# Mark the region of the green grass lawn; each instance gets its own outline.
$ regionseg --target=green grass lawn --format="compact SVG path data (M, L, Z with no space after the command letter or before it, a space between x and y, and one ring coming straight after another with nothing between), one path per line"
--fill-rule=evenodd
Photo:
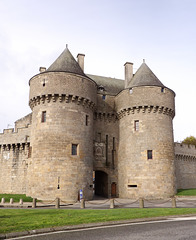
M11 197L12 198L14 199L14 202L19 202L20 199L23 199L23 202L32 202L33 199L30 197L28 197L24 194L0 194L0 202L2 198L5 198L5 202L9 202Z
M151 217L164 216L184 214L189 214L193 213L196 214L196 209L192 208L169 208L141 209L132 208L128 209L119 209L97 210L89 210L85 209L81 210L52 209L0 209L0 233L6 233L36 229L52 227L59 226L71 225L75 225L85 223L105 222L109 221L126 220L131 219Z
M196 196L196 189L178 189L177 192L177 196Z

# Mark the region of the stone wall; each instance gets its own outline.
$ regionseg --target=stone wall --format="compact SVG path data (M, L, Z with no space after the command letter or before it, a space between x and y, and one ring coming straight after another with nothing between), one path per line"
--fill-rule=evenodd
M192 145L183 144L179 143L175 143L175 162L176 178L177 188L179 189L183 189L196 188L196 147Z
M30 116L22 120L23 124L18 124L15 132L14 129L5 129L0 135L0 169L1 167L0 176L0 193L26 193L27 184L28 164L30 156L30 142L31 126L27 124L27 127L19 128L17 127L23 125L29 122Z
M10 193L19 194L26 193L27 183L28 160L29 158L29 143L25 143L27 144L6 145L8 146L4 145L0 147L0 154L1 152L0 159L0 165L2 170L4 171L0 171L0 192L3 193Z
M14 132L14 129L5 129L3 133L0 134L0 169L1 167L0 176L0 193L26 193L27 183L28 166L28 162L30 157L30 125L25 128L18 128L16 132Z

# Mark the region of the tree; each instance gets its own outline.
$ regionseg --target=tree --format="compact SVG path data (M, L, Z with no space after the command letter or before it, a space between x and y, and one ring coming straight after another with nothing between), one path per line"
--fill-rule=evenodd
M193 136L192 136L185 138L182 142L182 143L190 145L195 145L196 147L196 138Z

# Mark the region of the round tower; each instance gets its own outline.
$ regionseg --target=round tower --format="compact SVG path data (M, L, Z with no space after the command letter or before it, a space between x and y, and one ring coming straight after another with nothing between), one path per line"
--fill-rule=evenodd
M29 168L29 178L27 194L38 199L45 199L52 200L58 197L63 200L77 200L79 192L82 188L84 198L91 199L93 195L93 109L96 103L96 84L84 74L83 70L67 48L47 70L42 68L40 74L36 75L29 80L30 90L29 104L32 110L31 143L32 153Z
M173 125L172 121L175 114L175 106L174 101L175 93L171 90L163 85L150 69L144 62L132 78L126 78L126 87L128 87L116 96L116 106L119 119L119 138L118 161L119 197L126 198L137 198L141 197L148 198L165 198L175 195L174 153Z

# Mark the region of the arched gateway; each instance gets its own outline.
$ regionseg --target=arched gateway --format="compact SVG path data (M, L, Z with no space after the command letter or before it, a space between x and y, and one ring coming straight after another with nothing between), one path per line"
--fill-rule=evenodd
M95 171L95 195L104 197L108 197L108 174L102 171Z

